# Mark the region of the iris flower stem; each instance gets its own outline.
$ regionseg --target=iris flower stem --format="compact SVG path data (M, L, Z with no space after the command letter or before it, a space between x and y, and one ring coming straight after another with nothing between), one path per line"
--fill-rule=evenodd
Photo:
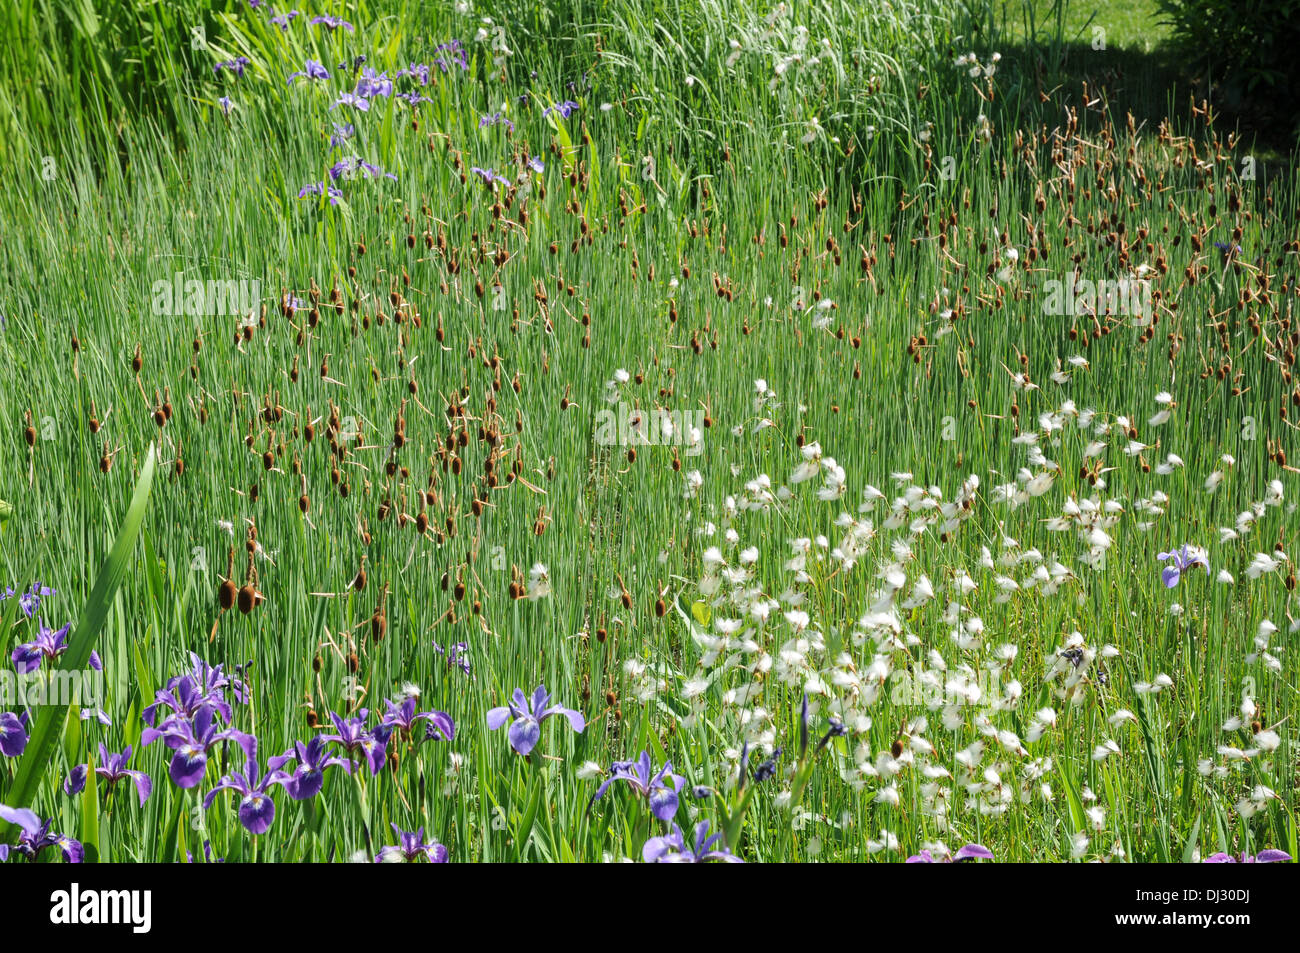
M654 830L654 815L641 809L640 802L636 808L636 819L634 827L636 834L636 843L643 843L650 837L659 832ZM667 824L659 825L666 832L671 832L671 827Z
M806 755L798 764L791 790L790 807L792 809L800 805L804 791L811 777L813 765L811 758Z
M733 852L737 851L743 826L744 817L756 786L752 785L747 785L733 811L726 816L723 829L724 838L727 848Z
M195 863L202 864L207 862L204 849L205 832L202 820L204 816L202 809L202 797L198 785L186 792L186 800L190 801L193 807L185 813L192 817L197 816L200 820L200 824L196 832L198 836L198 842L193 853Z
M356 784L350 786L354 796L358 814L363 824L369 824L368 805L365 788L364 758L360 763L354 763L352 777L356 779Z

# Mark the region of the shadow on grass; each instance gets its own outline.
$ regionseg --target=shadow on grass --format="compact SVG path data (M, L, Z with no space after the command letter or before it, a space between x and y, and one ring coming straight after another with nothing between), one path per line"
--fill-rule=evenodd
M1165 44L1148 51L1128 47L1095 49L1085 41L1045 44L1024 41L1002 49L1004 60L1016 69L1020 95L1006 98L1001 105L1003 121L1022 128L1058 125L1062 120L1062 104L1078 105L1086 100L1090 108L1108 109L1118 121L1131 114L1137 127L1153 133L1166 120L1173 134L1188 134L1203 127L1205 104L1216 93L1210 113L1220 134L1234 132L1258 160L1270 165L1288 164L1296 143L1290 118L1265 101L1230 98L1213 89L1202 77L1188 75L1182 67L1185 60Z

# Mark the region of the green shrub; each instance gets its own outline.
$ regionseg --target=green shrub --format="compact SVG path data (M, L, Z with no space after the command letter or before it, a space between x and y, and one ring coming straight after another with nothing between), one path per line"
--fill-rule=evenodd
M1221 103L1240 110L1275 112L1294 122L1300 115L1296 102L1300 92L1300 0L1158 0L1161 11L1172 26L1175 39L1194 68L1206 70Z

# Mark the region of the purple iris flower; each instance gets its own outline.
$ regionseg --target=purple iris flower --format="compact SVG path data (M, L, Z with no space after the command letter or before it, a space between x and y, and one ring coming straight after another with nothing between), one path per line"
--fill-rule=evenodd
M365 721L369 712L365 709L361 709L357 716L346 719L331 711L330 717L335 726L337 733L323 736L323 741L337 741L351 757L360 753L370 765L372 775L377 775L384 765L386 757L386 747L393 728L383 723L371 730L365 729Z
M472 668L469 656L469 646L467 642L457 642L446 651L435 641L432 646L439 655L446 655L447 666L459 668L466 675L471 675Z
M454 722L447 713L433 710L416 714L416 699L408 696L402 703L396 704L385 698L386 712L381 723L391 729L396 728L401 729L403 737L409 738L416 722L422 720L428 721L426 738L449 741L454 740L455 730Z
M450 71L450 65L454 64L464 71L468 69L467 55L459 40L454 38L448 43L440 45L435 49L435 53L447 53L450 57L450 64L447 58L441 56L435 57L434 62L444 74Z
M430 863L448 863L448 849L435 841L426 844L423 840L423 827L414 832L404 832L393 822L392 827L399 839L399 845L384 846L375 859L376 863L394 863L419 861L422 857Z
M192 674L210 690L229 690L235 700L240 703L247 703L247 686L241 677L245 670L252 666L252 661L235 665L230 674L225 673L223 664L211 665L194 653L190 652Z
M305 300L292 295L287 292L281 299L282 306L286 307L295 312L308 309L308 305Z
M57 659L66 649L66 639L70 625L66 624L59 630L52 630L43 623L39 623L37 637L29 642L18 645L11 653L11 660L19 672L26 674L38 670L44 658Z
M508 179L503 176L496 174L493 169L489 168L471 167L471 173L477 174L483 179L484 183L492 186L495 191L496 182L508 186L510 183Z
M511 133L515 128L515 124L507 118L500 112L485 115L480 119L479 128L484 128L499 125L505 125Z
M205 840L203 846L205 861L208 863L224 863L227 861L223 858L214 858L213 855L211 843L209 840ZM194 863L194 858L193 853L187 850L186 855L189 863Z
M542 684L538 686L530 701L521 689L515 688L510 705L491 709L487 713L487 725L490 730L500 729L508 720L512 722L508 731L509 744L519 755L528 755L539 741L542 722L555 715L561 715L567 718L573 730L581 734L585 727L585 720L580 712L557 705L549 707L550 695Z
M328 175L332 181L336 181L340 178L351 179L359 170L372 178L386 177L395 181L397 178L394 174L386 173L379 167L362 160L355 156L350 156L342 159L328 170Z
M291 798L298 801L311 799L322 790L324 782L324 770L332 765L341 767L350 775L352 771L352 764L348 760L330 754L327 747L334 742L317 734L304 743L299 741L282 755L268 759L268 767L274 770L282 768L288 761L296 761L297 765L286 788Z
M73 766L63 784L63 792L70 797L78 795L85 789L88 773L87 764L78 764Z
M331 108L332 109L340 105L349 105L362 112L368 112L370 108L370 103L368 99L353 93L344 92L340 94L339 98Z
M287 84L292 84L296 78L301 77L311 80L327 80L331 77L326 69L321 63L311 60L306 60L304 70L291 74L288 79Z
M415 78L421 86L426 86L429 84L431 72L428 64L412 63L408 68L397 70L396 77L401 78L409 76Z
M980 844L965 844L955 854L944 857L942 862L963 862L978 859L993 860L993 853ZM905 863L933 863L938 862L928 849L923 849L919 854L909 857Z
M693 845L688 842L680 828L674 824L672 834L650 838L643 847L643 860L648 863L701 863L713 861L732 863L744 862L724 847L715 847L722 834L708 835L710 821L702 820L696 827Z
M569 119L573 112L580 108L578 103L570 100L566 100L543 109L543 118L554 112L558 112L564 120Z
M403 100L413 107L420 103L433 101L430 97L424 96L417 92L400 93L396 94L394 98Z
M191 664L190 674L203 685L211 689L224 691L228 689L236 701L247 704L249 689L243 677L253 667L254 662L251 658L245 662L232 665L228 673L225 667L226 663L210 664L194 652L189 652Z
M56 590L38 583L33 583L30 590L19 596L19 605L25 616L29 619L33 617L40 606L42 598L57 594ZM7 587L0 595L0 602L13 596L15 590L11 587ZM3 327L3 318L0 316L0 327Z
M1290 855L1281 850L1273 849L1266 849L1253 856L1247 854L1243 852L1239 859L1223 852L1216 853L1204 859L1203 863L1265 863L1288 862L1292 859Z
M173 753L168 770L169 777L179 788L186 789L197 787L204 777L209 754L216 745L227 740L239 740L243 733L233 728L220 729L216 721L217 709L205 703L190 717L172 716L159 727L146 727L142 732L142 747L160 738Z
M42 823L37 815L29 809L14 809L0 803L0 820L16 825L20 830L18 842L12 846L0 844L0 862L6 861L12 850L29 860L35 860L45 848L55 846L59 848L66 863L82 863L85 851L79 842L60 834L51 833L52 819Z
M0 753L7 757L19 757L24 751L28 742L27 719L26 712L16 715L10 712L0 712Z
M777 774L777 762L784 749L779 746L774 749L772 756L762 762L755 770L753 775L755 782L762 783L769 780Z
M10 654L16 669L21 673L28 674L37 671L45 659L56 660L67 650L67 637L70 626L66 624L58 630L52 630L42 622L38 626L38 632L35 639L17 646ZM91 668L97 671L102 670L102 663L97 653L92 651L89 661Z
M242 773L234 772L224 777L205 797L203 804L205 810L209 809L219 793L227 789L237 792L241 797L238 813L241 824L253 835L264 834L270 827L275 815L275 806L269 792L273 785L285 785L292 779L288 773L278 770L271 770L261 776L257 760L257 741L252 735L244 734L238 739L247 757L246 770Z
M133 749L128 744L122 753L110 753L101 742L99 746L100 765L96 769L96 774L105 779L109 786L110 794L120 780L129 779L135 784L141 807L147 801L152 789L151 777L141 771L126 768Z
M1199 565L1204 568L1208 577L1210 570L1203 553L1185 544L1179 550L1158 554L1158 559L1163 562L1172 559L1173 563L1162 570L1161 575L1162 580L1167 588L1172 588L1178 585L1182 574L1192 567Z
M544 164L540 156L534 156L528 159L527 164L530 169L536 173L542 173L544 170Z
M338 17L327 15L323 15L312 18L309 22L310 25L320 25L324 26L332 32L340 28L344 28L349 32L355 32L354 28L352 24Z
M233 104L229 96L223 96L218 99L218 103L221 107L225 116L229 116L230 110Z
M673 772L669 761L656 773L649 752L644 750L637 761L613 762L610 774L597 790L592 799L592 803L599 799L611 785L618 781L626 781L648 802L652 813L661 821L668 822L675 816L679 802L679 793L686 780Z
M288 31L291 21L301 15L301 12L297 10L292 10L287 13L271 18L269 22L274 25L279 26L283 33Z
M85 707L80 709L79 716L81 721L87 721L93 719L106 726L111 726L112 722L109 716L102 709L95 707Z
M245 67L250 61L248 57L240 56L233 60L219 62L213 66L214 74L219 73L224 69L234 72L237 77L242 79L245 71Z
M155 692L155 702L143 710L142 717L146 724L162 731L176 719L190 720L203 708L210 707L228 723L232 717L232 707L225 701L222 689L203 684L191 674L171 679L166 687ZM159 721L159 709L164 707L172 710ZM145 745L153 740L145 729Z
M829 719L829 724L826 732L818 744L814 752L814 757L821 752L833 738L842 737L846 736L848 732L847 728L842 722L833 717Z
M807 692L805 692L802 698L799 727L800 728L799 743L799 756L801 761L805 758L809 740L809 704Z
M248 697L247 687L240 676L242 672L252 662L234 666L230 674L225 672L223 664L211 665L193 652L190 652L191 670L187 674L175 677L168 682L166 688L171 689L177 687L182 681L187 679L191 681L201 700L210 701L214 704L221 702L218 706L226 720L230 721L230 708L222 700L226 691L239 703L247 703Z
M377 96L387 98L393 94L393 83L386 73L380 73L371 67L366 67L362 72L362 76L358 81L354 91L356 95L365 98L369 98Z
M312 195L327 195L331 206L336 205L344 198L341 190L324 182L318 183L311 183L303 187L298 194L299 199Z
M336 147L342 145L343 142L355 136L356 132L354 124L344 124L334 123L334 131L329 141L330 147Z

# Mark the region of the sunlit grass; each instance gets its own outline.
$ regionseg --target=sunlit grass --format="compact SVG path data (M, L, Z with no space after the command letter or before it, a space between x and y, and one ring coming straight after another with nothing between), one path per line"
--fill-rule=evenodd
M635 859L662 825L620 784L587 810L599 782L579 769L649 753L687 778L677 823L707 819L746 860L901 860L931 842L985 844L999 860L1178 859L1221 850L1296 849L1292 566L1248 580L1254 554L1293 550L1296 194L1292 171L1242 180L1244 154L1193 116L1137 127L1009 54L977 79L952 60L973 48L985 66L1000 49L906 4L866 17L846 3L766 24L740 4L702 4L671 18L663 6L604 4L552 23L535 11L429 8L418 26L354 12L357 34L277 29L245 10L228 21L212 58L250 57L245 79L206 73L177 93L177 135L129 128L125 167L97 177L74 135L50 147L57 174L0 193L4 273L1 498L14 509L1 528L0 575L15 587L34 577L59 591L41 609L55 627L78 616L152 446L161 458L137 559L100 639L111 728L73 718L32 805L70 835L93 827L104 860L177 860L206 840L227 860L339 860L393 843L389 823L446 844L453 861ZM239 750L217 753L198 792L171 785L161 743L140 750L143 710L192 653L243 672L251 690L233 722L258 736L263 764L342 713L419 689L418 709L448 712L456 738L411 747L396 737L382 773L329 771L321 796L299 803L277 789L275 824L259 838L240 827L231 793L199 806ZM312 58L331 71L360 51L390 75L454 37L465 43L470 69L437 73L418 110L380 98L365 115L334 107L341 83L285 80ZM1122 317L1044 314L1047 284L1077 267L1088 280L1146 276L1160 296L1149 331ZM552 718L527 763L486 722L487 711L540 684L589 722L581 735ZM191 278L263 282L255 317L153 313L154 284ZM611 447L599 435L600 410L669 409L700 429L696 443ZM127 785L95 802L59 790L101 740L155 778L143 808ZM986 691L950 712L897 692L898 674L937 667ZM397 177L342 180L343 205L297 195L351 152ZM1207 547L1210 567L1165 588L1157 555L1187 543ZM836 718L849 729L799 771L800 704L808 693L813 747ZM1117 504L1104 547L1077 530L1087 502ZM504 66L474 33L484 15L511 26ZM250 613L219 608L226 576L264 597ZM751 771L781 748L774 778L733 786L745 742ZM1252 748L1252 724L1278 732L1277 748L1236 760L1219 747ZM841 513L873 523L849 562ZM760 474L792 494L746 511ZM536 564L545 566L550 595L520 598ZM6 600L9 649L31 629ZM1276 671L1251 643L1268 618ZM814 442L823 450L809 481L791 480ZM816 498L836 477L827 457L844 469L842 498ZM469 675L446 661L456 642L468 642ZM358 133L340 149L327 142L343 120ZM580 104L569 120L542 109L570 99ZM511 180L493 192L471 166ZM911 495L907 514L890 525L891 503ZM1219 539L1258 503L1237 540ZM11 785L9 759L0 762L0 802ZM746 619L725 648L723 619ZM1261 785L1277 795L1237 809ZM502 109L515 128L480 123ZM868 484L885 496L861 513Z

